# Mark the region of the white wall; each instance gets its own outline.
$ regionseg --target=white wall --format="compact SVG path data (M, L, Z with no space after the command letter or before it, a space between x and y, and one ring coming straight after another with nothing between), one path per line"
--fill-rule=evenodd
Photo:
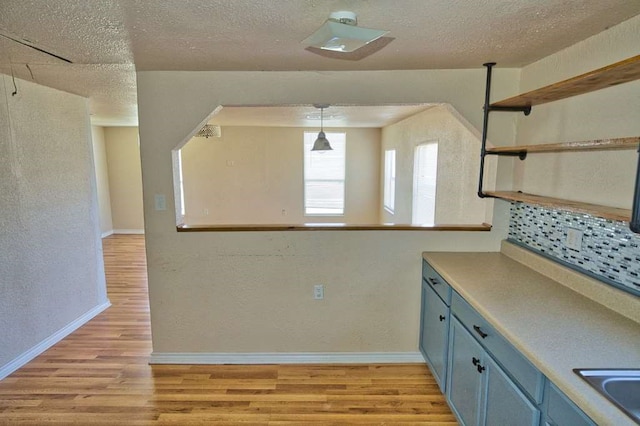
M307 222L342 222L356 224L366 224L379 223L379 195L380 129L324 129L328 132L346 132L346 166L345 215L338 217L304 217L303 138L306 128L258 127L224 127L221 138L193 138L182 149L182 164L186 208L185 223L192 225L197 224L299 224Z
M101 232L103 236L113 233L113 225L111 211L111 205L109 189L109 181L107 159L105 144L104 128L97 126L91 126L94 158L94 163L96 178L100 225Z
M144 225L141 166L140 161L140 152L138 140L138 127L108 127L104 129L107 159L112 220L115 233L143 232Z
M482 199L477 196L479 169L480 140L476 131L448 105L440 105L384 128L382 132L382 157L385 150L396 149L396 198L394 215L381 208L381 213L384 222L401 223L411 223L412 217L414 154L416 146L426 142L438 142L438 154L435 224L479 224L490 221L494 201L488 198ZM485 165L485 189L490 190L495 184L495 162L488 161ZM381 174L384 175L384 164L381 164Z
M46 347L46 340L74 324L84 316L94 314L107 303L101 245L90 127L87 100L80 97L17 79L18 95L12 96L11 76L1 75L0 80L0 359L0 377L23 363Z
M636 166L638 158L635 150L620 151L530 155L525 161L516 163L517 180L515 188L526 192L631 209ZM640 80L560 101L535 107L529 117L519 116L517 144L528 144L566 142L640 135ZM638 54L640 43L640 15L621 24L524 68L521 74L521 90L527 91L603 67Z
M506 234L506 209L496 212L492 232L354 231L252 232L222 233L176 233L175 223L171 150L188 140L208 119L218 105L310 104L323 102L346 104L450 103L477 128L481 126L485 72L478 70L349 72L138 72L138 92L150 299L154 352L284 352L325 351L330 352L417 351L421 254L425 250L464 250L495 251ZM516 90L518 71L497 69L494 93L498 98ZM491 134L513 143L515 118L498 118ZM153 200L155 193L167 196L167 211L154 211ZM312 286L319 283L326 285L325 301L312 300Z

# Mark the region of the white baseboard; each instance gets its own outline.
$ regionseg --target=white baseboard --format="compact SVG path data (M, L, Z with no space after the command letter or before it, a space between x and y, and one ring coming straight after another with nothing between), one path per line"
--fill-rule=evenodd
M149 364L341 364L364 363L409 363L424 362L422 355L418 352L354 352L310 353L172 353L152 352Z
M112 305L112 304L108 301L93 308L61 329L34 346L8 363L0 367L0 381L6 377L66 337L80 327Z
M101 234L101 238L104 238L109 236L113 234L114 234L114 230L110 230L110 231L105 232Z
M113 234L144 234L144 229L114 229L113 232Z

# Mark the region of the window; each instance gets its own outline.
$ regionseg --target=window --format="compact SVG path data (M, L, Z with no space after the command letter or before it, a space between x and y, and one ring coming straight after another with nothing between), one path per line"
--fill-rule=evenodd
M339 216L344 214L345 194L345 175L346 133L333 133L325 132L333 150L329 151L310 151L317 136L317 132L304 132L304 205L305 215L328 216Z
M384 172L384 208L391 213L394 213L395 207L395 192L396 170L396 150L385 150L385 155L384 159L385 163Z
M435 221L436 182L437 170L437 165L438 147L437 142L430 142L417 146L415 150L414 161L413 209L412 210L412 224L420 224L433 225Z

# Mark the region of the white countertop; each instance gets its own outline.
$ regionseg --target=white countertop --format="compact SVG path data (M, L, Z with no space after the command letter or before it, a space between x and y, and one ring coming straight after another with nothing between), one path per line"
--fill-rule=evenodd
M427 252L422 255L442 277L545 375L599 425L635 425L631 419L574 373L573 368L640 368L640 324L635 316L640 314L640 298L615 289L509 243L504 243L502 253L450 252ZM535 269L519 262L525 262Z

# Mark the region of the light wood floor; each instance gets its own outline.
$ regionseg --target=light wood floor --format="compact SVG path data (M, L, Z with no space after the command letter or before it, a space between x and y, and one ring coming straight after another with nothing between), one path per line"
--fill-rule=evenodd
M118 235L103 239L109 297L113 306L0 383L0 424L108 424L119 425L172 424L253 424L257 425L408 424L455 425L455 420L430 373L423 364L350 365L178 366L148 366L151 347L143 236Z

